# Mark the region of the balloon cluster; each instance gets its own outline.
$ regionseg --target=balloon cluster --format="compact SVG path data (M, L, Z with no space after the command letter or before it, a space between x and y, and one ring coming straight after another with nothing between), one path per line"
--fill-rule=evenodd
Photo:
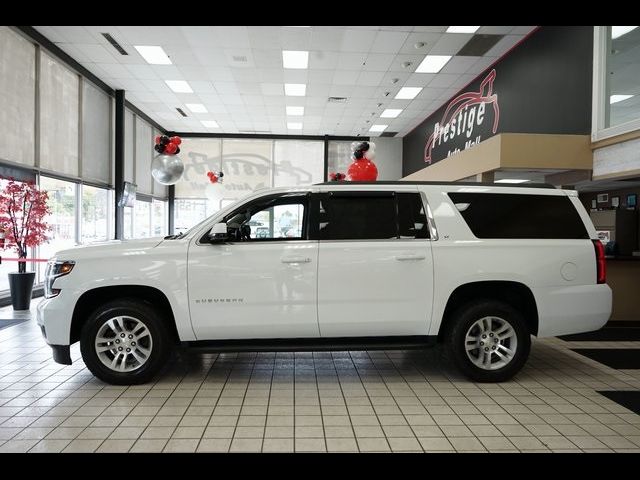
M352 156L353 162L349 167L347 171L347 179L350 181L376 181L378 174L378 170L373 160L375 157L375 144L370 142L353 142L351 146L352 148Z
M169 137L166 135L159 135L155 137L155 145L154 149L160 154L174 155L180 153L179 145L181 144L181 138L177 136Z
M335 172L333 172L329 174L330 181L343 181L346 179L346 175L343 173Z
M207 171L207 175L209 179L212 184L218 183L222 183L222 179L224 175L223 171L217 172Z

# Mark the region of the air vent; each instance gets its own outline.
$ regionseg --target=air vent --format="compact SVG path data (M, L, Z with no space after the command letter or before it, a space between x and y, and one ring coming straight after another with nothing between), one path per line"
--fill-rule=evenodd
M399 132L394 132L386 131L388 132L383 132L378 136L383 137L394 137Z
M238 62L247 62L247 57L245 56L234 55L233 57L232 55L233 61Z
M128 54L124 49L110 34L106 33L101 33L104 38L122 55L128 55Z
M181 114L184 118L185 117L189 116L180 108L176 107L176 109L180 115Z
M328 102L331 103L345 103L347 102L347 98L345 97L328 97Z
M457 54L459 56L482 56L488 52L496 43L504 37L504 35L476 34L467 42Z

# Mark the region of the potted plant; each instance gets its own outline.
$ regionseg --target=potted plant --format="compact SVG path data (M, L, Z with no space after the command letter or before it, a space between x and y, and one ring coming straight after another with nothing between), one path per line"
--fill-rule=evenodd
M42 191L32 182L20 182L10 179L4 189L0 191L0 230L4 230L6 246L14 248L18 256L18 272L8 273L12 302L14 310L26 310L30 309L30 303L35 276L35 272L26 272L26 261L28 250L41 244L47 240L46 232L49 228L44 219L50 211L47 205L48 195L46 191Z

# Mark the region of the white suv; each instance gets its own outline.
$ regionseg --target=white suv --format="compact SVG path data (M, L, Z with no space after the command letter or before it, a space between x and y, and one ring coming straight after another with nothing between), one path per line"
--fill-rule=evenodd
M162 366L175 345L202 347L215 351L391 349L419 348L440 342L460 370L475 381L504 381L520 371L529 354L531 335L543 337L597 330L607 322L611 311L611 289L605 284L604 249L576 193L538 184L525 188L491 184L406 182L333 183L302 188L262 190L230 206L181 235L87 246L58 252L48 265L44 301L38 305L38 322L57 362L71 364L70 345L78 341L85 364L98 377L112 384L146 383Z

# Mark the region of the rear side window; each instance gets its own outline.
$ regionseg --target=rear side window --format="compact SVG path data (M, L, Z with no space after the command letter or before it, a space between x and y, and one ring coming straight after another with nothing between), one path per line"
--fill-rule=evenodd
M484 193L448 193L449 196L460 212L470 229L477 238L538 239L588 239L588 233L578 213L568 197L562 196Z
M368 196L339 194L320 197L319 216L319 239L323 240L366 239L386 239L397 238L395 197L391 194L382 196Z
M391 192L373 192L343 191L319 195L318 218L317 222L318 236L319 240L341 240L402 239L429 238L429 232L426 213L419 193Z

